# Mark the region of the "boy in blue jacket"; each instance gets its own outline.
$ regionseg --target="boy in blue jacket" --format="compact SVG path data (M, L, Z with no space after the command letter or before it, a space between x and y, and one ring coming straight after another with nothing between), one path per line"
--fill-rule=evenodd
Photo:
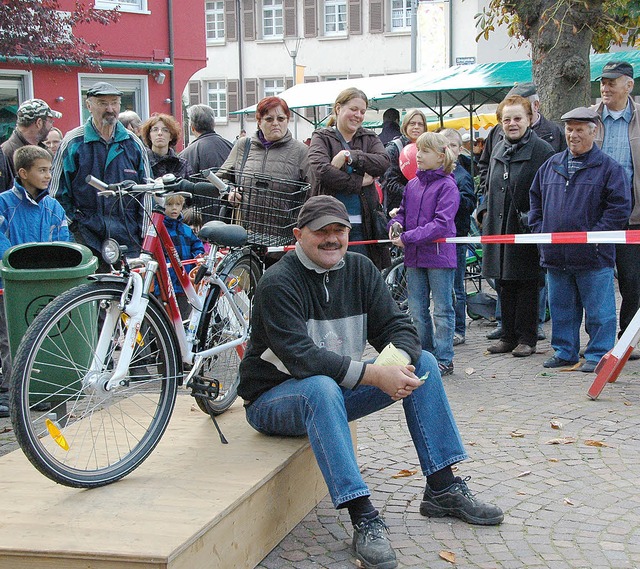
M52 157L46 149L37 146L27 145L16 150L13 157L16 174L12 190L0 193L0 260L9 247L20 244L34 242L69 241L70 236L64 210L56 200L48 195L48 186L51 179L51 171ZM11 374L11 354L9 346L4 306L4 298L0 294L0 355L2 362L3 377L0 386L0 417L9 417L8 397L7 393Z

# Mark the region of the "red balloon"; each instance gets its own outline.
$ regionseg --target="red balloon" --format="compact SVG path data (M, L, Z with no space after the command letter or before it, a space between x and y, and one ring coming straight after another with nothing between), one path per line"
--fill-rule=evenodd
M403 147L399 156L399 166L402 173L407 180L411 180L416 176L417 170L417 164L416 159L417 151L417 147L415 143L410 143Z

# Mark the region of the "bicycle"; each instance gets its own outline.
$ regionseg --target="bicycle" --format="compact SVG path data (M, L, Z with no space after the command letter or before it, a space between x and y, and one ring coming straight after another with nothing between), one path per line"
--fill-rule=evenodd
M200 409L208 413L217 427L215 416L225 411L237 397L238 369L250 329L251 298L262 271L261 257L249 245L250 230L214 220L205 224L198 235L213 246L193 275L193 283L180 261L163 222L163 211L146 212L151 217L138 259L120 260L118 243L108 240L102 250L109 264L123 263L119 271L91 276L92 281L63 293L42 310L28 329L16 353L10 396L12 421L17 440L28 459L41 473L58 483L73 487L90 488L109 484L129 474L147 458L159 442L170 420L180 384L190 389ZM156 197L189 189L206 204L220 203L219 190L228 188L214 176L209 176L217 185L181 181L166 186L161 182L137 185L128 182L108 186L92 178L91 183L108 195L150 194ZM165 253L192 307L185 330L169 274ZM152 294L154 279L159 285L160 299ZM49 413L35 410L45 404L53 406Z

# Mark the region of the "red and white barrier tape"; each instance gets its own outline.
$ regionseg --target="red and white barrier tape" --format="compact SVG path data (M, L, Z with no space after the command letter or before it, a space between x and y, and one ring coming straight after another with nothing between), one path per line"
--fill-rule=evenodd
M489 235L483 236L470 236L445 238L433 241L439 243L473 244L477 243L494 244L640 244L640 230L620 230L615 231L566 232L552 233L524 234ZM349 241L349 245L387 244L390 240ZM281 252L290 250L295 247L291 245L283 247L269 247L267 252Z

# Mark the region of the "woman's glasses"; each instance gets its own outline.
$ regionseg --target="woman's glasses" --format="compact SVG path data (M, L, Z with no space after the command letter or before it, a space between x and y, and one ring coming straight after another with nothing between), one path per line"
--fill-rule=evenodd
M168 128L164 127L152 127L150 130L151 133L160 133L169 134L170 132L170 130Z

